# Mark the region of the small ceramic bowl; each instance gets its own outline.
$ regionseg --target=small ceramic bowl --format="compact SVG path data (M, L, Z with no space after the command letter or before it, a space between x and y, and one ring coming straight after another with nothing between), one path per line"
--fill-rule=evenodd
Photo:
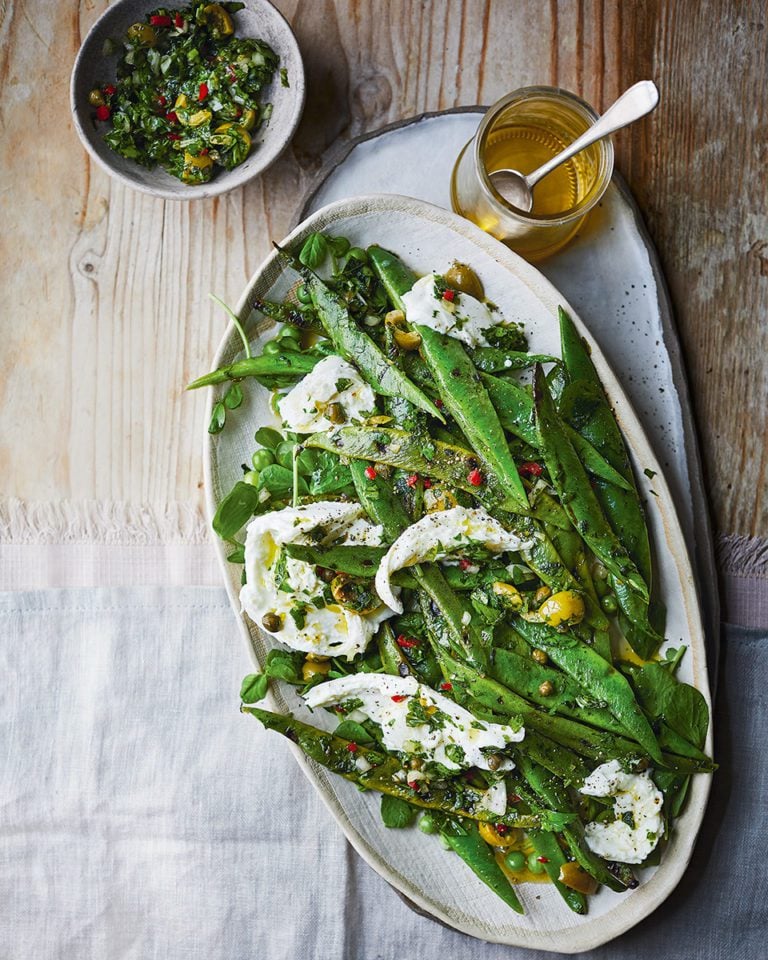
M107 38L122 38L131 24L145 19L148 12L158 7L152 0L116 0L94 24L82 44L75 61L70 86L71 106L76 130L90 156L109 174L134 189L165 199L188 200L212 197L239 187L262 173L279 157L290 141L300 120L305 100L305 79L302 59L294 34L284 17L266 0L245 0L245 7L233 16L236 36L260 39L266 42L280 58L279 68L271 84L262 90L261 100L274 106L271 118L254 134L252 150L246 160L232 170L219 169L209 183L188 186L158 167L150 170L113 152L103 140L107 125L93 120L94 109L88 102L90 89L115 79L118 54L106 56L102 49ZM170 0L165 4L171 9L184 7L183 0ZM289 86L283 86L279 71L286 68Z

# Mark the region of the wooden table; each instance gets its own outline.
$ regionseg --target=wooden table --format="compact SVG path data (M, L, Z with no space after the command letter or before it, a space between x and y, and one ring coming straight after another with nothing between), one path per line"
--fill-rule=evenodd
M443 0L439 1L277 0L292 23L305 58L309 94L304 118L291 149L262 179L223 198L189 204L152 200L112 181L90 162L73 132L68 105L69 73L80 40L106 4L101 0L71 6L46 0L0 4L2 98L0 104L4 150L2 204L3 325L1 363L0 495L34 501L91 500L155 504L201 502L204 396L181 391L188 379L207 369L226 320L207 298L210 290L232 303L274 239L282 236L332 144L421 112L492 101L515 87L535 83L562 84L602 109L633 81L650 76L661 87L661 106L651 118L617 136L618 164L641 202L667 274L689 373L717 531L768 535L768 417L768 233L765 208L768 12L761 0L680 2L600 0Z

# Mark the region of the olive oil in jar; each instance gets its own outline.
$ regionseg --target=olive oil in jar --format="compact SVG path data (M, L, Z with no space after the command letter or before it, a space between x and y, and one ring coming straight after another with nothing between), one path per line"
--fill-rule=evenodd
M451 178L451 204L454 211L473 222L532 263L553 254L568 243L609 185L613 166L613 147L607 138L586 148L545 176L533 189L533 209L528 213L516 210L494 190L490 175L495 170L512 168L528 175L576 140L599 118L594 110L573 94L552 87L528 87L511 93L492 106L483 118L475 135L459 153Z
M513 169L528 175L548 161L568 145L553 132L541 126L529 124L514 123L498 127L490 131L486 140L483 158L487 173L502 169ZM573 209L586 196L595 181L595 164L588 155L588 151L583 151L558 167L540 181L533 189L533 206L529 216L537 217L561 214Z

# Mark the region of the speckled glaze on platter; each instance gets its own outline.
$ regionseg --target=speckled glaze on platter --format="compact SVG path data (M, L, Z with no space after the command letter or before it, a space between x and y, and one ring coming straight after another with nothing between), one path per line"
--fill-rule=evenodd
M296 751L298 761L354 847L367 862L421 911L467 934L489 941L574 954L609 941L649 915L671 893L687 866L706 803L711 778L701 776L694 781L687 810L678 822L660 868L645 870L640 887L622 896L603 889L591 902L589 915L581 918L569 912L552 887L524 885L520 893L527 915L516 916L455 857L447 856L438 843L416 830L388 831L380 821L378 799L313 764ZM558 351L557 305L568 303L539 272L468 222L433 205L398 196L370 196L334 203L316 212L281 243L294 245L315 229L344 235L361 247L375 242L394 250L418 273L446 267L454 258L473 264L488 293L509 320L524 319L534 352ZM693 572L669 487L631 404L596 343L576 318L592 345L594 359L629 443L636 471L647 486L642 470L656 471L649 523L657 549L659 582L669 610L667 636L675 645L682 640L691 646L680 677L695 684L709 701L705 644ZM206 505L211 516L252 452L254 428L261 424L275 425L267 390L250 383L244 404L223 433L205 438ZM236 308L253 341L270 335L272 323L251 313L251 305L256 297L278 298L287 292L292 279L273 253L255 273ZM258 664L275 641L239 612L240 567L226 562L227 545L219 544L219 556L227 589L248 648ZM298 696L282 688L270 695L272 708L307 716ZM230 327L214 360L216 367L237 358L242 346L234 329Z

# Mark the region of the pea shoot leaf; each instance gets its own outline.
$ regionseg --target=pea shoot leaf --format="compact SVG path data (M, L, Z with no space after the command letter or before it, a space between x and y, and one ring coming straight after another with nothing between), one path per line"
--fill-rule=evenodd
M383 794L381 800L381 812L382 820L387 828L403 828L411 825L415 818L416 814L416 809L402 799L387 794Z
M323 263L326 258L328 251L328 242L325 236L320 233L311 233L305 241L299 254L299 260L302 264L310 269L315 269Z
M240 696L242 701L247 704L257 703L265 697L267 693L269 685L269 678L264 674L250 674L245 677L241 686Z

